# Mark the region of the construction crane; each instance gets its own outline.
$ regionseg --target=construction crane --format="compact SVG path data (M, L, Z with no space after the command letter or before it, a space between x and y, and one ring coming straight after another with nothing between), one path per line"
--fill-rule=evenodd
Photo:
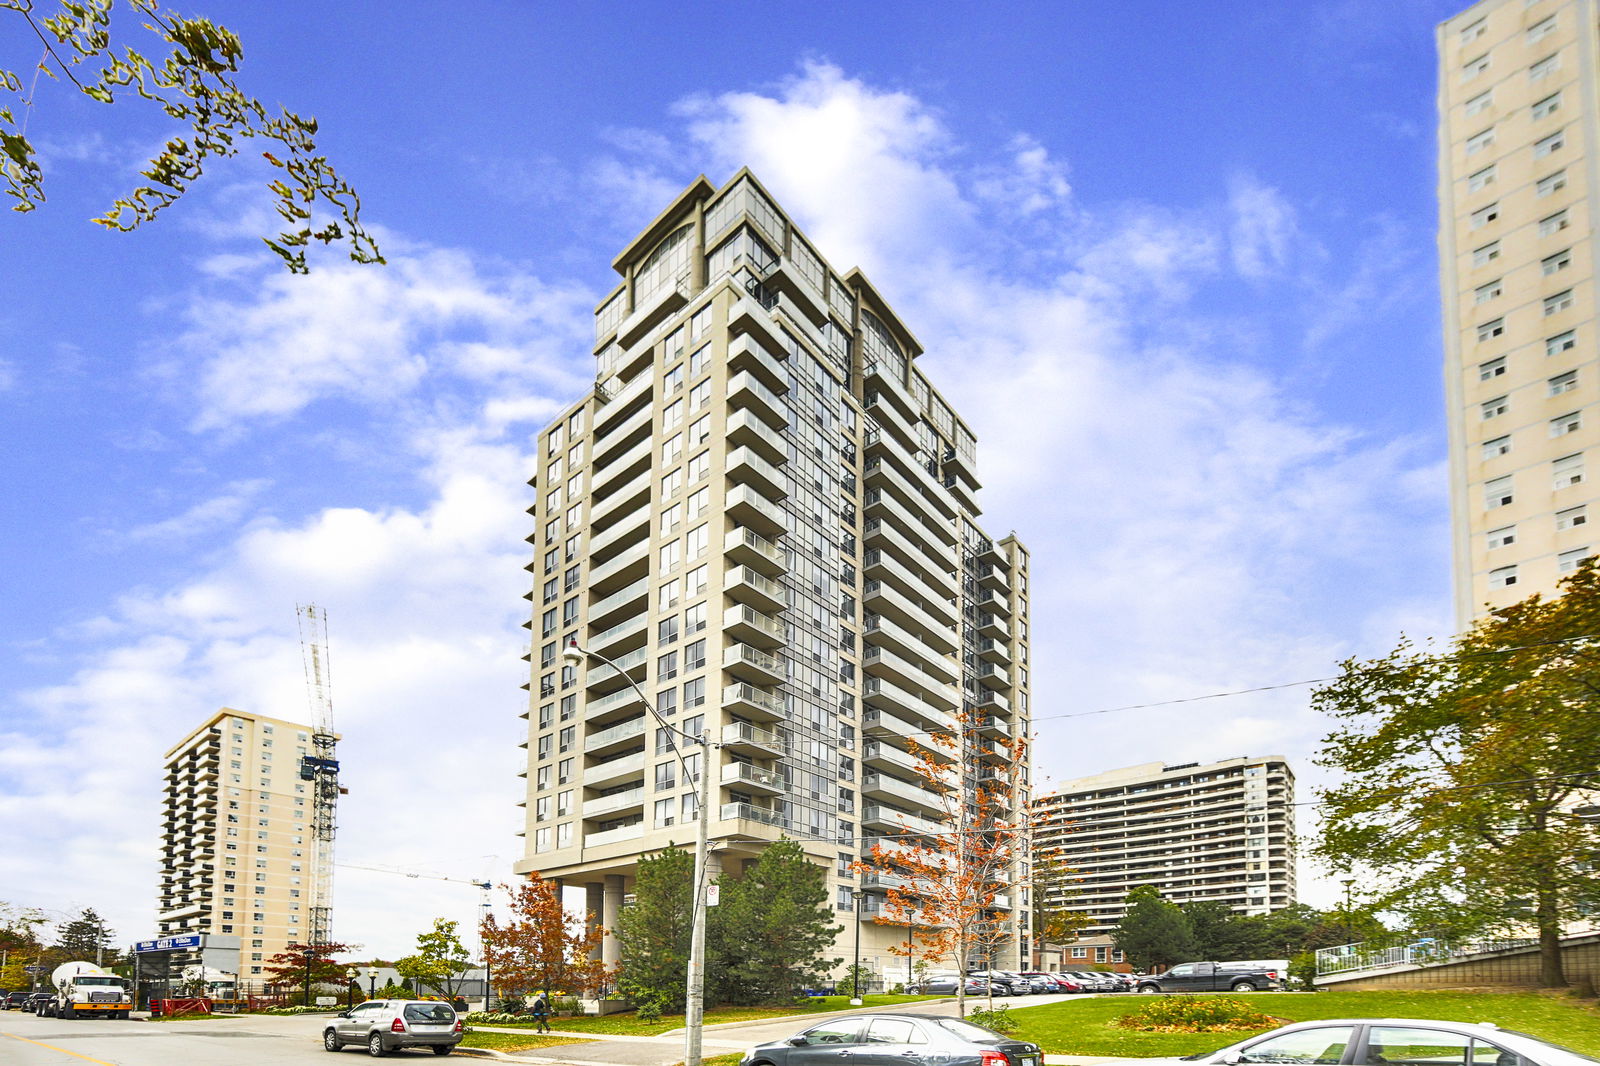
M313 728L311 753L300 757L299 778L313 784L312 825L314 845L310 883L310 945L332 943L331 916L337 801L341 791L338 780L339 766L332 720L331 677L325 612L316 605L296 605L296 611Z

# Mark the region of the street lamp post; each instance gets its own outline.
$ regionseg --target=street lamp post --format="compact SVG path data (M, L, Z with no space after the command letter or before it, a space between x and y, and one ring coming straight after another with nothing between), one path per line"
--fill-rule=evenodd
M354 997L356 990L356 982L360 972L355 969L351 968L346 970L347 986L347 1009L353 1009L354 1005Z
M854 961L851 974L852 997L849 1003L853 1006L860 1006L863 1002L860 986L861 981L860 972L860 913L861 903L866 894L861 888L854 888L851 893L854 904L854 922L855 926L854 949Z
M583 648L573 639L563 651L564 658L573 663L582 663L592 657L608 665L626 681L660 727L700 747L700 775L697 799L697 831L693 876L694 887L690 952L686 977L685 1050L684 1066L702 1066L706 913L706 871L708 859L708 833L711 786L711 755L713 748L709 731L703 727L699 737L693 736L667 722L653 703L627 672L606 656ZM681 744L673 743L673 750L689 784L694 782L693 772L683 754Z
M305 984L303 996L303 1003L306 1007L310 1007L313 954L312 949L308 946L304 952L306 965L305 974Z
M375 999L375 982L380 970L376 967L369 967L365 972L369 982L369 999Z

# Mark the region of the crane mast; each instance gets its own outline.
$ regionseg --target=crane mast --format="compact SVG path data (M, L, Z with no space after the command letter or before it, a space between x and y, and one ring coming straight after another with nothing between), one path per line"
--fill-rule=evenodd
M332 884L337 803L341 790L338 779L339 767L332 721L331 670L328 653L326 612L315 605L297 605L296 611L313 728L311 753L300 757L299 778L312 783L312 834L314 843L311 874L309 945L331 944Z

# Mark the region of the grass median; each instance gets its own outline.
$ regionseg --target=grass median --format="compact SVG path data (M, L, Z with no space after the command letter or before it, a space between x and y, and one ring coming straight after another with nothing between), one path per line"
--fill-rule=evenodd
M592 1042L588 1039L565 1036L550 1036L534 1033L490 1033L475 1031L465 1034L460 1044L461 1047L487 1049L505 1052L511 1052L562 1045L571 1045Z
M593 1017L551 1017L548 1022L552 1029L598 1035L627 1035L650 1036L663 1034L684 1027L684 1015L664 1015L657 1021L644 1021L631 1013ZM748 1021L851 1009L849 996L814 997L802 1004L766 1007L719 1007L706 1010L704 1020L706 1025ZM900 1004L945 997L881 994L864 996L863 1009L890 1008ZM530 1020L504 1023L482 1023L497 1028L532 1028L537 1024Z
M1367 991L1302 994L1253 994L1240 997L1252 1007L1285 1022L1343 1018L1406 1018L1466 1022L1486 1022L1546 1039L1591 1055L1600 1055L1600 1012L1591 1001L1553 993L1521 992L1405 992ZM1011 1007L1010 1015L1020 1026L1014 1035L1040 1044L1046 1053L1125 1057L1163 1057L1202 1053L1230 1045L1251 1035L1245 1031L1198 1033L1143 1032L1119 1027L1116 1020L1137 1010L1146 997L1132 996L1069 1001L1035 1007Z

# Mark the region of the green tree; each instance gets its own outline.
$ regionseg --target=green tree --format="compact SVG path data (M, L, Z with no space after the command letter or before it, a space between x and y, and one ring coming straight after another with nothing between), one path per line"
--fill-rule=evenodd
M1341 724L1326 738L1317 762L1344 775L1341 784L1320 791L1326 825L1315 851L1331 867L1358 871L1367 908L1402 915L1415 928L1443 936L1537 932L1543 987L1565 986L1559 941L1565 924L1600 904L1600 884L1592 866L1600 835L1580 809L1600 770L1600 576L1590 559L1561 583L1557 598L1532 597L1490 613L1452 641L1447 654L1418 654L1405 639L1388 656L1369 662L1345 661L1341 677L1314 693L1314 704Z
M275 115L259 100L246 94L236 80L244 50L237 35L209 20L162 10L157 0L128 0L127 5L145 30L158 36L166 52L149 58L112 30L114 0L61 0L47 17L33 0L0 0L0 9L18 29L25 22L44 50L34 70L54 83L63 79L100 103L144 101L177 123L184 132L170 139L141 174L147 181L94 221L108 228L127 232L152 219L186 193L210 160L236 156L242 141L255 140L270 148L260 154L279 173L267 184L286 229L262 240L293 272L306 273L306 249L312 243L348 242L350 259L364 263L384 262L375 241L359 220L360 196L316 150L317 121L281 108ZM26 131L39 78L0 68L0 175L17 211L32 211L45 201L44 175ZM313 216L320 208L339 217L321 221Z
M352 946L339 943L328 943L313 945L291 943L282 951L270 957L263 965L264 974L269 983L281 989L296 989L308 996L319 986L344 987L347 965L333 956L350 950ZM306 988L308 971L310 988Z
M622 911L615 930L621 953L621 966L617 981L617 990L642 1009L648 1007L658 1011L682 1011L685 1003L685 984L692 926L694 857L687 851L671 845L658 854L641 858L637 864L633 905Z
M113 965L119 960L114 933L106 926L103 919L91 908L86 908L79 916L57 926L55 947L65 958L94 962L97 957L97 949L105 965Z
M468 953L457 934L458 922L436 917L431 930L417 935L418 953L397 960L395 967L398 972L421 987L425 986L453 1001L458 997L465 980L464 974L470 966Z
M1214 900L1201 900L1185 904L1180 907L1193 933L1194 958L1215 961L1252 959L1262 957L1255 954L1261 936L1255 920L1236 913L1227 904Z
M725 874L719 878L720 900L708 915L708 975L713 982L711 992L718 1002L744 1004L792 1002L804 986L819 983L842 959L822 957L842 928L833 923L825 870L808 859L798 843L785 837L768 846L741 877Z
M1136 968L1154 971L1197 958L1198 948L1188 918L1178 906L1164 899L1154 886L1145 885L1132 888L1127 895L1125 914L1113 935L1116 945Z

